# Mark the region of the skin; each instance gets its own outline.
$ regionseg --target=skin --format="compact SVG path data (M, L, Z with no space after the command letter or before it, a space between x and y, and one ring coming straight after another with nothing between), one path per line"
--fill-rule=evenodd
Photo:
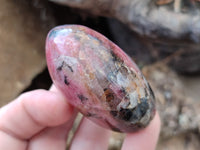
M0 149L25 150L66 150L66 142L68 135L69 131L71 128L77 112L65 99L59 91L53 86L50 90L36 90L25 93L21 95L12 102L5 106L0 109ZM78 129L75 134L71 143L70 150L106 150L108 147L108 142L110 135L110 131L106 129L102 128L85 118L84 117L80 124ZM127 134L122 146L122 150L155 150L160 130L160 120L157 112L154 118L149 125L149 126L142 130L134 133Z

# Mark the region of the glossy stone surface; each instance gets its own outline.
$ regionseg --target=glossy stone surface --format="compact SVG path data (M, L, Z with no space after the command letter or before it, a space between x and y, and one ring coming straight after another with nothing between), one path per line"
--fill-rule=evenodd
M155 113L155 102L153 93L149 85L134 62L117 46L105 37L102 35L86 27L78 25L68 25L57 27L50 31L46 43L46 58L50 74L54 83L63 93L68 101L74 106L83 114L93 121L102 126L116 131L125 132L133 132L148 125Z

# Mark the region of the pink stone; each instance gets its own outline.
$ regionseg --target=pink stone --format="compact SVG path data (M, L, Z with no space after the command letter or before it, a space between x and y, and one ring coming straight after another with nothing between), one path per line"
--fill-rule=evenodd
M66 97L67 101L77 108L80 112L91 120L100 125L115 131L126 132L132 132L147 126L152 119L155 113L155 102L153 93L149 85L136 65L129 56L126 55L119 47L102 35L93 30L83 26L77 25L66 25L57 27L51 30L46 41L46 57L49 70L52 79L57 88L61 90Z

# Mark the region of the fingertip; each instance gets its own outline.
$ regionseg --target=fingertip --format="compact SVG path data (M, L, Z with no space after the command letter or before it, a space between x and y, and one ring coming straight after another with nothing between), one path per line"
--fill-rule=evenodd
M151 122L147 127L137 132L133 133L131 133L127 134L122 147L122 150L133 150L131 149L144 150L146 149L151 150L155 150L157 143L160 131L161 123L158 113L156 112L154 119Z
M66 101L63 96L58 93L53 92L44 90L36 90L32 92L28 92L22 95L19 99L21 99L22 105L23 105L25 110L35 121L44 126L56 126L61 124L65 122L69 119L70 119L74 111L74 108L68 103Z

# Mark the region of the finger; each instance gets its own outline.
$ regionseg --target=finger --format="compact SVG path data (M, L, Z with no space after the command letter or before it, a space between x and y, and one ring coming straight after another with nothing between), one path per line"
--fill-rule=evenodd
M63 94L56 88L54 84L52 84L49 90L49 91L56 92L62 95L63 97Z
M155 150L156 146L160 131L160 121L158 113L157 112L154 118L150 124L144 129L135 133L133 133L127 134L126 138L125 139L122 148L122 150Z
M37 90L23 94L19 97L13 102L6 106L1 109L0 110L0 130L10 135L19 139L28 139L40 131L48 126L56 126L62 124L71 118L71 117L73 113L73 107L67 103L63 97L56 93L43 90Z
M76 112L73 117L64 124L56 127L50 127L45 129L31 139L29 143L28 150L65 150L66 148L66 143L68 135L69 132L73 124L73 122L75 118Z
M0 150L25 150L27 146L27 141L22 140L12 136L2 131L0 131Z
M110 131L99 126L95 124L89 120L85 118L84 117L77 131L76 132L71 144L70 150L82 150L80 149L89 150L107 150L108 146L108 142L110 135Z

